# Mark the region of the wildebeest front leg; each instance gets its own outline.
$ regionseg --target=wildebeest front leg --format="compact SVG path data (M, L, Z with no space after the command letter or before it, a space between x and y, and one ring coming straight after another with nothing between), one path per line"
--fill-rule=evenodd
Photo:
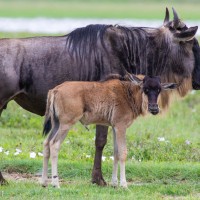
M126 188L127 188L127 185L125 171L125 163L127 155L126 140L126 129L120 126L116 127L115 126L116 137L116 141L118 150L118 154L120 163L120 186Z
M102 159L102 152L105 145L107 141L108 128L107 126L103 126L97 125L96 128L96 136L95 145L96 149L94 163L92 175L92 183L95 183L102 186L106 185L106 183L104 179L103 178L101 167Z

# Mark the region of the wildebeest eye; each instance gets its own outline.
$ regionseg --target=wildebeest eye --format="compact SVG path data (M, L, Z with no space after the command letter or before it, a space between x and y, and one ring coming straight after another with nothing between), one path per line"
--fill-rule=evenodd
M160 89L157 89L157 92L160 93Z

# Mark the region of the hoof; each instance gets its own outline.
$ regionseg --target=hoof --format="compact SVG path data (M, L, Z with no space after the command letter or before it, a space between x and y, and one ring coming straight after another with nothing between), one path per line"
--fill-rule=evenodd
M52 184L52 187L56 188L60 188L59 182L57 181L52 181L51 186Z
M92 177L92 183L95 184L99 185L100 186L106 186L107 184L102 175L102 174L101 170L98 169L94 170L93 168Z
M117 186L118 188L118 181L117 180L113 181L112 179L111 186L116 188Z
M7 185L8 185L8 183L3 177L0 181L0 186Z
M100 186L106 186L107 184L105 180L104 181L103 177L99 178L101 177L96 177L92 179L92 183L95 184L99 185Z
M127 189L128 188L127 183L128 182L122 182L124 183L120 183L120 187L121 187L125 189Z
M45 188L49 185L46 184L41 184L43 188Z
M55 184L52 184L52 187L56 188L60 188L60 186Z
M40 181L41 186L43 187L47 187L48 185L48 179L44 178L41 178Z

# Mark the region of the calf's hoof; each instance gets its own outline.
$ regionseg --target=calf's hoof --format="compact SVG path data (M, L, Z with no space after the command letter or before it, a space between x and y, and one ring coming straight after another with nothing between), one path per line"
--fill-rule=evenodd
M112 180L111 183L112 186L114 187L118 187L118 180Z
M60 188L59 183L59 181L58 176L53 176L52 178L52 182L51 183L54 188Z
M121 187L125 189L127 189L128 188L127 183L128 182L122 182L120 183L120 187Z
M48 180L41 180L40 182L42 187L47 187L48 185Z
M58 184L53 184L51 185L55 188L60 188L59 184L57 185Z

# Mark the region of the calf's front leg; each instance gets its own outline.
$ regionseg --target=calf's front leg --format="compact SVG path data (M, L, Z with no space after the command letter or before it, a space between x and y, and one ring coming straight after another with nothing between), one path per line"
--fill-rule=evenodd
M126 188L127 188L127 184L125 172L125 163L127 155L126 140L126 128L124 128L120 126L116 127L115 126L116 137L116 141L118 150L118 154L120 165L120 186Z
M116 133L114 127L113 129L113 137L114 153L114 158L113 165L112 180L112 186L116 187L117 185L118 187L118 180L117 176L118 172L118 162L119 158L118 153L118 148L116 140Z

